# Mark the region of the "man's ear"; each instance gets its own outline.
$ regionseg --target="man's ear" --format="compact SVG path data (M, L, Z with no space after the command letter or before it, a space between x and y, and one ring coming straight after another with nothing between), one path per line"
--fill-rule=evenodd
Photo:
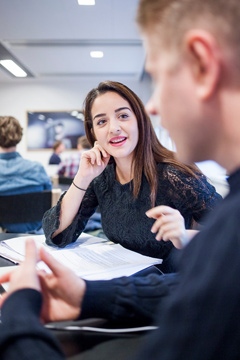
M201 30L192 30L187 33L185 39L185 49L190 60L191 69L194 80L196 84L197 94L202 100L206 100L210 98L214 93L218 85L220 77L220 71L221 63L219 53L218 46L213 36L209 33L205 31Z

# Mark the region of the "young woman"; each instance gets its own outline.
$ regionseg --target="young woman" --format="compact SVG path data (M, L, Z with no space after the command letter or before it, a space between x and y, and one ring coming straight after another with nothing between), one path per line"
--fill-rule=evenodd
M102 226L107 238L129 249L145 255L167 259L174 246L171 241L156 241L155 235L151 230L155 220L146 216L146 211L155 206L164 205L178 210L184 219L186 229L190 229L194 221L199 223L208 211L212 210L216 203L221 197L195 165L187 166L177 161L173 153L162 146L159 142L143 104L136 94L123 84L111 81L105 81L89 92L85 100L85 128L87 137L93 148L82 155L78 171L69 189L61 198L58 204L45 214L43 220L43 225L47 244L63 247L70 243L75 241L84 229L89 218L99 206L102 217Z

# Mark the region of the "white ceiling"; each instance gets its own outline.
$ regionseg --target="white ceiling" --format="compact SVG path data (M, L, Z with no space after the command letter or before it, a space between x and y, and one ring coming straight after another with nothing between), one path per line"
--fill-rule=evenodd
M144 73L144 51L135 21L136 11L138 0L95 0L96 6L79 6L76 0L0 0L0 43L33 74L33 79L16 79L8 75L0 66L0 83L18 81L30 81L74 78L79 79L86 79L97 76L103 80L108 79L120 80L132 79L141 81ZM91 59L90 50L101 50L105 53L103 59Z

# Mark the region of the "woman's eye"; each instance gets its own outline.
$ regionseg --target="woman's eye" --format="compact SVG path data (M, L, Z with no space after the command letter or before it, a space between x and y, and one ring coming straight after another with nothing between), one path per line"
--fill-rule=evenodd
M103 119L100 119L97 123L97 125L101 126L102 125L107 121Z
M120 114L119 117L123 119L126 119L130 116L127 114Z

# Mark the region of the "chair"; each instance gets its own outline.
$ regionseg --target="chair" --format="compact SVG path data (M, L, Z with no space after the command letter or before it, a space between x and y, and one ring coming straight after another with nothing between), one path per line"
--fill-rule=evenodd
M73 178L63 176L59 176L58 179L59 184L70 185L72 184Z
M37 192L21 194L14 195L0 196L0 223L12 223L10 224L19 223L42 221L43 216L46 211L56 204L61 194L61 189L53 189L51 190L46 190L41 192Z

